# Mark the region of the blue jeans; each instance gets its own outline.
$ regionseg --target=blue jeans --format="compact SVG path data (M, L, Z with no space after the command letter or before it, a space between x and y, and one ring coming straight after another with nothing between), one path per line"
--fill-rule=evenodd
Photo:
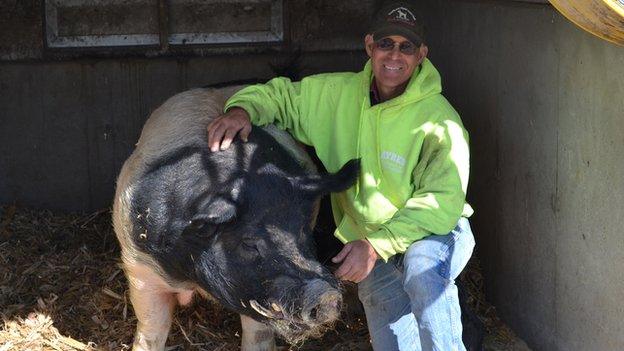
M358 285L359 298L364 306L372 344L375 351L413 350L466 351L462 341L461 314L457 288L454 281L470 259L475 244L468 220L461 217L455 229L447 235L432 235L412 244L403 255L395 255L386 263L379 259L369 276Z

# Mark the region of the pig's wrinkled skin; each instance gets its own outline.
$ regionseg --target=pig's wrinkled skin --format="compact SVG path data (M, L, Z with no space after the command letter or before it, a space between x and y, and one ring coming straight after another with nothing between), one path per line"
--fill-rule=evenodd
M213 153L208 150L206 125L221 113L225 100L241 87L217 89L195 89L175 95L153 112L145 125L135 151L125 163L118 179L113 211L114 228L121 246L124 269L129 282L131 300L138 321L133 350L164 350L175 306L188 304L195 293L212 298L240 314L243 332L241 349L245 351L275 350L274 330L289 342L297 342L311 336L317 336L338 317L342 300L338 281L315 260L311 232L318 208L318 197L329 192L346 190L354 182L359 168L357 162L350 162L334 175L316 175L313 164L302 149L285 133L274 128L254 129L247 143L236 142L227 150Z

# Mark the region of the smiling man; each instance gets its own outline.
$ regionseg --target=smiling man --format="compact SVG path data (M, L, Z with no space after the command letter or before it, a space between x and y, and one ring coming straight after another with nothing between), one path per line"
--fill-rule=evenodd
M337 227L334 235L346 245L332 260L340 265L335 273L338 278L358 283L359 296L365 308L372 343L375 350L464 350L458 293L454 281L469 260L474 246L474 239L467 219L473 211L465 201L469 169L468 136L457 113L441 94L441 80L438 72L427 58L428 49L424 42L424 32L410 3L393 3L376 13L371 29L364 39L365 48L370 59L360 73L333 73L310 76L297 83L285 78L274 78L266 84L247 87L228 100L225 113L208 127L209 146L214 151L227 148L237 134L245 141L251 130L251 123L258 125L273 123L288 130L297 140L312 146L328 171L335 172L350 159L361 158L361 173L356 185L344 192L332 195L332 208Z

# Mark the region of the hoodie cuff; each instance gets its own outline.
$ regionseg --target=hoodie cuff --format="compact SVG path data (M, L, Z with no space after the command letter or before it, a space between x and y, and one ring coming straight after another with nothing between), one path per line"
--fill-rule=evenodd
M381 229L368 235L366 238L373 247L379 256L386 262L387 262L389 258L393 256L397 253L392 243L392 239L390 238L389 234L385 229Z

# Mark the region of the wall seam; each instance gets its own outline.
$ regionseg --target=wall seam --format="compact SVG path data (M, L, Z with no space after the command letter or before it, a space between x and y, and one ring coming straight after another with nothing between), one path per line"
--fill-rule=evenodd
M553 253L554 263L554 299L555 303L553 304L554 326L553 324L554 339L553 341L557 346L559 337L559 330L558 325L559 318L557 305L558 285L558 277L559 273L558 268L559 264L558 257L559 245L560 229L559 214L561 202L559 196L560 153L560 119L561 79L561 51L559 47L559 40L555 40L556 60L556 78L557 76L556 87L557 91L555 105L555 122L556 128L555 133L556 141L555 160L556 158L555 181L555 190L553 211L555 227L555 248ZM552 9L552 22L554 25L555 38L559 37L557 12Z

